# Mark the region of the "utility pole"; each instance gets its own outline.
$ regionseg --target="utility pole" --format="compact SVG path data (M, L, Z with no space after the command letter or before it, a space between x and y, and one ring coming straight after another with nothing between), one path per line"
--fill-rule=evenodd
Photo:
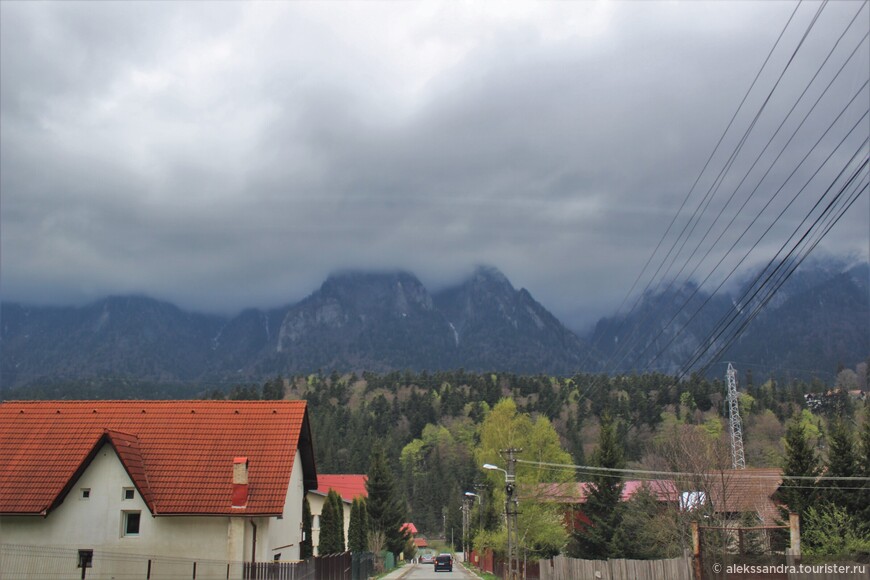
M508 550L508 568L506 580L517 580L521 578L520 569L518 527L517 523L518 507L518 500L516 496L516 465L517 459L514 455L523 449L510 448L500 452L507 455L507 466L505 478L506 500L505 504Z
M447 507L443 507L442 509L443 531L443 536L446 542L447 536L447 530L446 526L447 514Z
M464 496L461 508L463 517L463 551L464 561L468 562L468 539L469 517L469 512L470 504L467 497Z
M484 502L483 492L487 487L482 483L475 483L474 487L479 499L478 507L479 513L479 530L482 531L484 526L483 525L483 500Z

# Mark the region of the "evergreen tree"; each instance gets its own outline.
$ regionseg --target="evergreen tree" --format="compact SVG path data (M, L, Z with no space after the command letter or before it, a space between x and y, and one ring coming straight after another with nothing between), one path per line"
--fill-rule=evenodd
M864 421L860 436L859 471L860 476L870 479L870 402L865 403ZM858 515L860 520L867 531L870 532L870 481L865 481L862 485L862 489L855 494L859 497L859 505L863 506Z
M836 420L830 426L828 435L829 447L827 475L834 477L859 477L857 455L854 444L854 438L851 430L842 420ZM837 489L854 487L854 483L849 481L822 481L825 486L833 488L826 492L827 499L832 503L845 509L849 513L853 514L863 509L864 505L859 505L860 496L851 489Z
M604 559L612 557L621 557L622 551L614 538L623 518L620 500L623 488L622 477L611 472L594 475L588 485L588 495L582 510L592 523L574 533L574 556L591 559ZM598 449L593 453L593 464L602 468L618 469L624 466L623 451L617 439L617 427L610 415L606 412L601 418Z
M810 443L805 428L798 415L788 422L785 438L786 455L783 471L784 476L811 477L817 477L821 470L820 460ZM816 491L812 480L802 479L791 479L785 478L780 488L780 495L788 510L798 514L803 518L806 509L818 499Z
M324 502L320 519L320 530L318 555L324 555L344 552L343 541L343 522L340 518L336 503L334 498L338 494L331 488Z
M302 522L303 538L300 544L300 559L304 560L313 556L312 525L312 519L310 505L307 498L303 498L302 515Z
M405 519L405 511L395 487L394 478L383 449L380 445L376 445L372 451L371 462L366 483L368 498L366 504L370 523L369 528L372 533L383 534L386 549L398 557L408 537L407 533L401 529Z
M352 552L363 552L367 551L368 543L368 522L365 498L358 497L353 500L351 510L348 534L348 549Z
M284 396L284 379L280 375L274 379L265 382L262 391L262 400L281 400Z
M346 540L344 530L344 502L340 495L340 494L331 488L327 499L333 503L333 510L336 515L337 523L336 545L338 548L338 552L344 552L346 549Z
M622 557L633 559L657 559L678 556L675 552L667 552L679 546L669 534L669 526L664 525L662 510L657 499L645 484L637 491L626 505L622 519L614 537L614 542L624 547Z

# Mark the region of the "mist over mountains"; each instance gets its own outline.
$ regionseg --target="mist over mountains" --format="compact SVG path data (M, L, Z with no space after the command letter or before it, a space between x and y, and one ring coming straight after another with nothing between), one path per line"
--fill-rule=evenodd
M83 307L36 307L13 303L0 304L0 378L7 389L49 381L120 378L153 382L214 383L259 381L266 377L324 371L368 371L457 369L567 375L579 372L677 371L732 305L732 295L710 296L688 284L643 296L631 314L603 317L587 337L570 331L524 289L516 289L498 269L482 266L461 284L432 294L410 272L348 272L331 275L313 294L295 304L267 310L249 309L231 318L186 312L171 304L142 296L108 297ZM839 365L854 366L870 354L870 266L828 262L805 267L794 275L726 353L727 357L774 369L802 369L830 376ZM706 302L694 318L692 306Z

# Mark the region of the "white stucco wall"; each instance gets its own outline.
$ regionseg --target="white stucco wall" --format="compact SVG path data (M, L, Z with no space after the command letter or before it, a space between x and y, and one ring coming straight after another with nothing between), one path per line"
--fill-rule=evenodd
M283 519L274 519L270 522L268 538L268 553L263 559L272 561L276 555L280 555L280 561L287 561L298 560L300 556L300 545L302 538L302 506L304 495L303 475L301 455L297 450L294 461L294 468L292 472L284 506Z
M153 578L182 573L186 576L194 560L199 560L198 577L211 565L218 575L225 574L226 561L251 561L254 528L252 522L257 526L256 561L272 561L274 553L281 552L283 560L298 559L303 490L301 461L298 452L287 495L283 517L175 516L153 517L132 482L111 445L105 444L61 504L46 516L0 516L1 543L69 549L75 554L82 549L95 549L94 568L87 578L111 577L116 573L144 567L152 557ZM123 529L124 515L128 511L140 511L139 535L126 536ZM96 552L130 555L130 558L98 558ZM124 499L124 488L135 488L133 499ZM84 499L81 492L86 488L90 490L89 498ZM272 549L292 543L290 548Z

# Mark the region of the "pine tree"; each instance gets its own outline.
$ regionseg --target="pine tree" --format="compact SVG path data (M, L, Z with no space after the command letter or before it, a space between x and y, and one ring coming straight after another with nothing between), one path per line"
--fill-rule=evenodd
M337 493L331 488L323 505L320 521L319 555L325 555L343 552L343 522L340 518L335 499Z
M837 420L831 424L828 435L829 447L827 475L834 477L859 477L857 456L852 432L843 421ZM824 481L824 485L833 488L827 491L826 496L829 501L843 508L848 512L853 514L861 510L865 506L857 504L861 497L849 489L836 489L844 487L854 487L854 482L833 480L831 481Z
M330 489L330 491L327 499L333 503L333 510L336 515L337 524L336 535L336 547L338 548L337 552L344 552L346 548L346 541L344 530L344 502L340 495L334 490Z
M262 400L281 400L284 396L284 382L283 377L280 375L274 379L265 382L262 391Z
M588 486L589 491L583 510L591 524L574 533L574 555L584 558L603 559L622 556L618 545L613 541L622 519L622 511L620 502L623 486L622 477L611 472L593 476ZM616 426L609 414L605 413L601 418L598 449L593 453L593 464L602 468L617 469L624 467L623 450L617 440L617 431Z
M860 435L859 472L860 476L870 479L870 403L865 403L865 409L863 426ZM865 528L870 534L870 481L865 480L860 491L856 491L859 501L859 505L863 506L858 515Z
M310 505L307 498L303 498L302 515L302 522L303 538L300 544L300 559L304 560L313 556L312 527L312 519Z
M368 521L365 501L362 497L358 497L353 500L351 510L348 534L348 549L355 553L367 551L368 543Z
M787 476L806 477L817 477L821 470L820 461L815 451L810 444L805 428L798 415L793 418L787 426L785 438L786 456L783 468L783 474ZM785 478L780 489L780 495L789 511L799 514L802 519L806 509L817 500L817 491L812 480L802 479L791 479Z
M366 504L370 523L369 528L370 532L383 534L386 549L398 557L407 540L407 533L401 529L405 519L405 511L395 487L393 474L388 464L384 450L378 444L372 451L371 462L366 483L368 498Z

